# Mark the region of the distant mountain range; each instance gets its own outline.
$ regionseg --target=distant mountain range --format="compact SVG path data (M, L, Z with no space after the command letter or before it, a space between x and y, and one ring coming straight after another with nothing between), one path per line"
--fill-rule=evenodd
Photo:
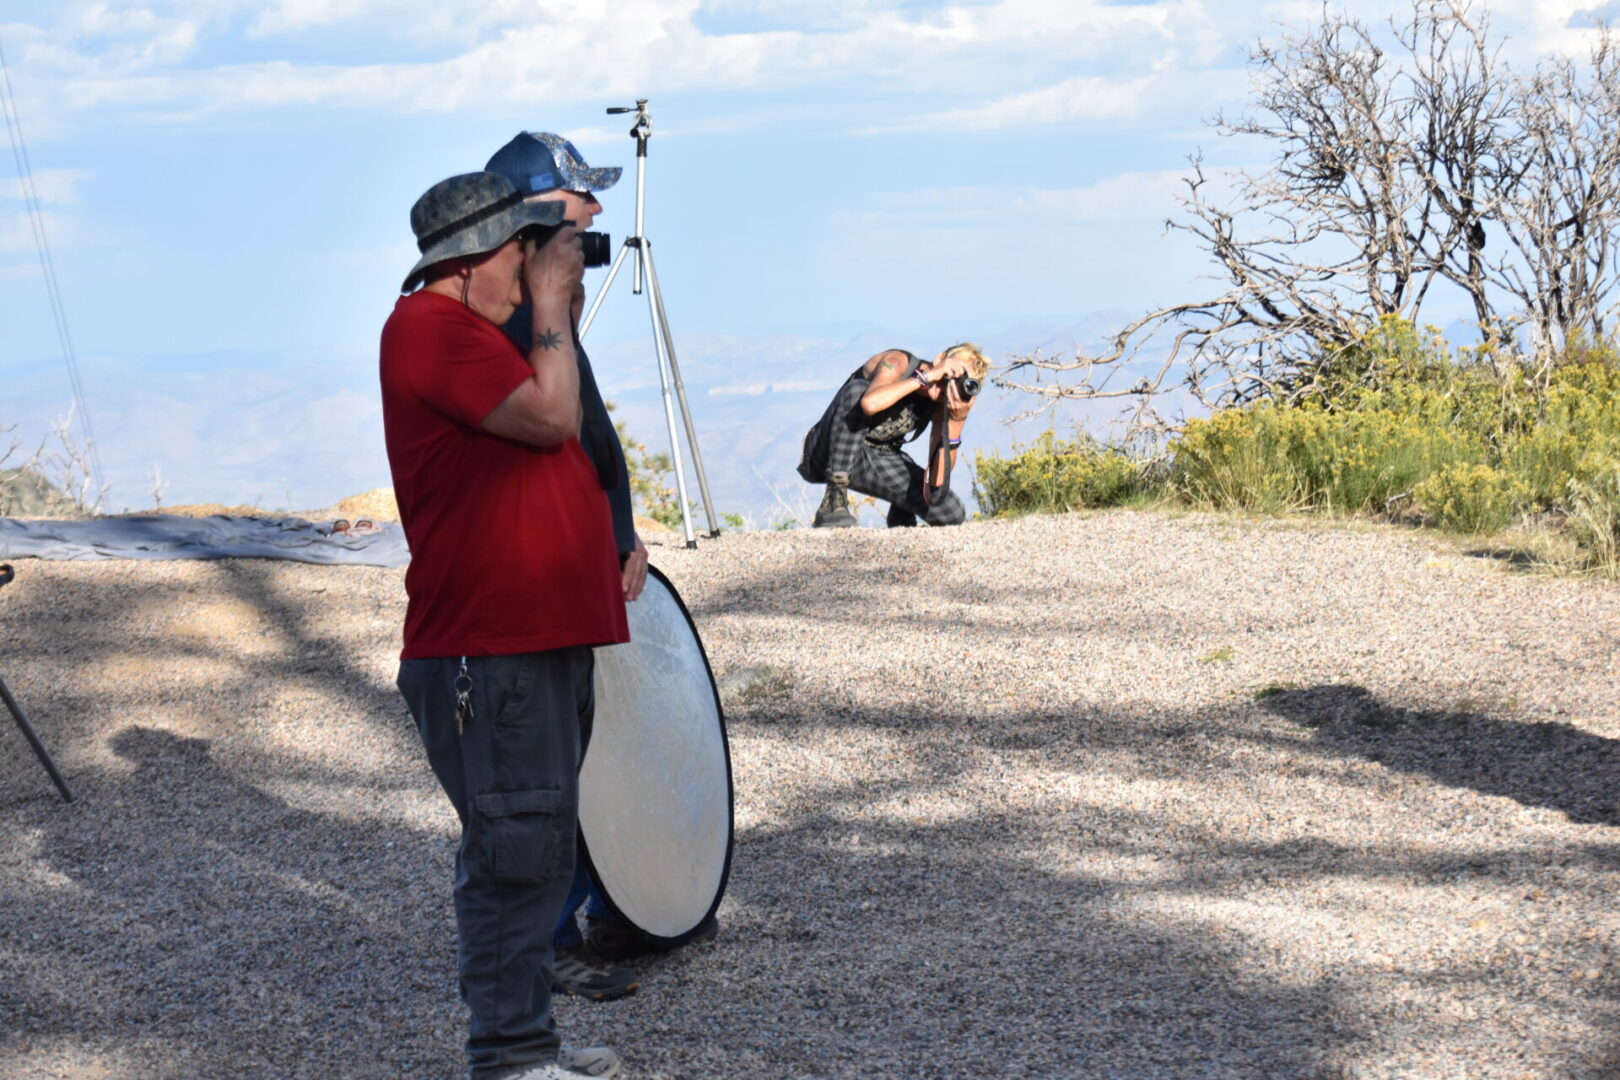
M372 355L297 358L235 351L176 357L91 354L80 358L109 493L109 510L151 508L156 484L165 503L248 503L271 509L331 505L345 496L390 484ZM695 334L677 338L678 357L717 513L739 513L761 528L813 510L821 492L801 482L795 471L804 433L848 373L876 351L896 346L929 356L957 339L936 331L889 332L858 327L839 339L776 332L741 336ZM650 337L588 342L599 380L631 433L655 452L667 449L668 437ZM1081 422L1101 433L1116 405L1062 406L1053 414L1011 425L1007 421L1039 403L988 384L966 431L967 460L978 450L1004 451L1053 424L1065 435ZM18 467L70 406L61 366L43 362L10 374L0 429L13 425L22 445L4 467ZM1049 355L1071 353L1076 344L1099 345L1124 319L1101 312L1070 324L1013 323L984 334L977 341L997 365L1037 349ZM958 486L966 493L972 478L965 474Z

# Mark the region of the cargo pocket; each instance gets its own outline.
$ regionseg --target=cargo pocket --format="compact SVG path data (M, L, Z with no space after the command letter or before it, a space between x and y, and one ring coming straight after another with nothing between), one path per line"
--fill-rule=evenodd
M497 727L508 726L521 716L535 690L540 662L536 653L488 658L485 662L489 665L490 681L493 685L510 688L502 696L498 695L493 700L493 714Z
M563 838L558 822L558 811L562 802L562 792L557 789L536 789L524 791L477 794L474 803L482 836L479 846L485 869L494 880L510 883L538 883L558 877Z

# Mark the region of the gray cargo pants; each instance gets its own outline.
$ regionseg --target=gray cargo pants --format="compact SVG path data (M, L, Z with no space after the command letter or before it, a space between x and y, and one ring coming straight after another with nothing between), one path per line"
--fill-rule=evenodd
M433 770L460 818L463 830L457 854L454 899L460 942L460 988L471 1015L467 1046L472 1080L555 1058L560 1044L551 1010L552 935L570 888L576 851L578 771L589 736L594 706L592 649L582 646L519 655L467 658L473 718L458 732L455 685L461 658L414 659L401 662L397 684L417 724Z

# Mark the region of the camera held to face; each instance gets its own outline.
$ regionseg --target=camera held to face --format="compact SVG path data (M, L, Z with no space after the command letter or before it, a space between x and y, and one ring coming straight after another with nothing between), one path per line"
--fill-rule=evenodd
M980 381L968 375L962 375L949 380L956 385L958 396L965 400L970 399L979 394L982 388Z
M611 260L611 243L609 234L602 232L587 231L579 233L583 254L584 266L589 269L608 265Z
M581 244L584 265L587 269L605 266L611 262L612 253L610 235L602 232L582 231L577 234ZM559 231L558 227L531 226L519 232L515 238L522 244L532 241L541 246L548 242Z

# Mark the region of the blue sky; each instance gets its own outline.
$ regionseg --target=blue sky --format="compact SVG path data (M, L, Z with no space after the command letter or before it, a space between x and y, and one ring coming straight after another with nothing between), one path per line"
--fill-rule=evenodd
M375 342L415 252L406 215L416 196L443 176L478 168L515 131L540 128L570 134L592 163L627 167L597 224L618 242L633 224L633 141L604 107L649 97L654 120L646 222L717 502L763 523L813 494L791 472L800 438L842 376L873 351L893 344L929 353L955 340L978 339L994 357L1091 341L1135 314L1197 291L1202 255L1162 230L1189 153L1200 148L1217 169L1261 165L1254 148L1218 139L1203 123L1219 109L1241 109L1248 84L1244 46L1320 14L1317 3L847 0L314 0L109 3L0 0L0 30L114 508L150 506L154 467L167 484L163 500L310 508L389 482L375 391ZM69 404L68 382L9 153L0 159L0 416L30 447ZM635 433L657 450L665 444L645 306L618 281L588 342L601 380ZM1493 22L1515 56L1580 50L1589 1L1494 4ZM969 441L1005 448L1016 433L992 421L1025 403L997 396L976 413ZM1348 9L1376 20L1389 5L1351 3Z

